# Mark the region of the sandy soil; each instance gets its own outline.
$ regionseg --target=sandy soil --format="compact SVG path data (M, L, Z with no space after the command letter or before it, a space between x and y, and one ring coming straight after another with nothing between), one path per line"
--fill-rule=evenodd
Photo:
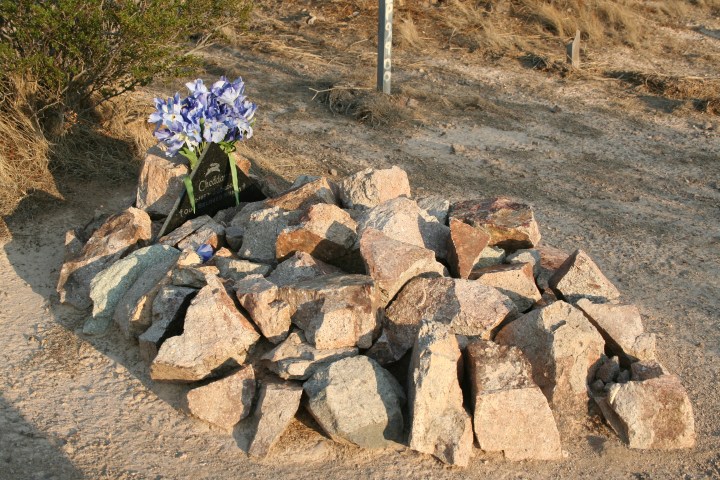
M208 53L208 74L242 75L261 109L255 137L244 153L261 169L289 182L298 174L347 174L369 166L400 165L408 171L415 194L435 193L454 199L507 194L534 204L545 242L568 250L583 247L643 314L647 330L658 334L659 357L670 370L680 375L694 405L698 441L695 450L675 452L630 451L598 418L589 418L583 428L562 440L569 457L560 463L511 462L478 451L468 470L445 468L439 462L401 447L374 452L334 444L317 432L305 416L295 421L270 458L260 462L248 459L234 439L178 411L184 387L153 384L134 346L115 331L102 338L84 336L80 329L88 313L57 305L54 288L62 261L64 231L89 220L97 212L116 212L133 202L134 182L119 185L62 180L65 201L39 197L30 199L7 221L12 237L0 245L0 479L59 478L407 478L720 478L720 208L720 150L718 117L702 116L685 103L644 94L617 81L590 75L575 80L530 70L513 58L490 62L460 51L400 52L394 78L399 95L390 104L394 122L374 127L347 115L334 115L313 93L335 83L371 87L373 75L373 43L348 35L323 44L306 29L292 29L285 45L304 45L293 50L257 40L250 49L216 48ZM687 41L717 53L719 41L692 30L677 33ZM612 62L643 62L640 53L618 52ZM333 26L317 26L318 32L333 32Z

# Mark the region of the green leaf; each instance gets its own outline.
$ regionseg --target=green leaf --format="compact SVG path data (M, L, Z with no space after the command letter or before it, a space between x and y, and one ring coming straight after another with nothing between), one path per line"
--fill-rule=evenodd
M234 160L233 156L228 154L229 163L232 177L233 188L236 201L236 205L239 205L240 201L239 200L239 191L237 171L237 166Z
M194 171L197 167L199 163L198 153L193 150L187 147L185 147L178 152L189 160L190 164L191 171Z
M191 206L194 214L196 213L194 191L192 183L190 176L186 176L182 179L185 186Z

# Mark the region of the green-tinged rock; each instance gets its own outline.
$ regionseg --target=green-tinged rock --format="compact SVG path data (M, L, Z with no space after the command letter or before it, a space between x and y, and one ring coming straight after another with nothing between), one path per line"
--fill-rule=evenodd
M87 320L83 329L85 334L100 334L106 331L112 319L116 307L122 298L148 268L159 263L173 262L179 257L180 253L177 249L168 246L158 245L153 245L136 251L106 268L94 277L90 285L90 297L93 302L93 308L92 317Z

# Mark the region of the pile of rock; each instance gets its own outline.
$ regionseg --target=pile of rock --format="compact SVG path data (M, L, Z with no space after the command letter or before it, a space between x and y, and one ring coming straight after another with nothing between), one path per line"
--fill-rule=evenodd
M157 176L163 182L138 189L138 205L93 226L67 233L67 256L58 287L63 302L93 310L84 331L98 335L114 322L128 338L137 340L154 381L196 383L186 396L190 414L229 431L240 428L250 432L250 455L265 456L302 405L331 439L373 449L398 441L451 465L468 466L475 438L482 451L501 452L510 460L562 458L560 430L587 414L589 401L596 402L610 426L633 448L686 448L694 445L693 412L679 378L667 372L655 359L655 337L645 332L637 308L619 303L620 293L582 249L570 255L540 243L540 232L531 207L503 197L452 203L437 197L412 199L406 172L396 168L363 170L336 183L324 177L301 177L289 190L274 197L194 219L152 243L156 225L147 212L158 214L152 198L168 198L165 186L176 185L171 170ZM198 254L199 247L210 245L215 254L207 261Z

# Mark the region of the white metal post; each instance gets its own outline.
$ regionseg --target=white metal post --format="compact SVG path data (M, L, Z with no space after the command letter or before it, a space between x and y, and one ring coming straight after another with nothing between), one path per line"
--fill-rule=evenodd
M392 75L391 70L392 30L393 10L393 0L379 0L378 35L378 51L377 74L377 90L389 95L391 92L391 79Z

